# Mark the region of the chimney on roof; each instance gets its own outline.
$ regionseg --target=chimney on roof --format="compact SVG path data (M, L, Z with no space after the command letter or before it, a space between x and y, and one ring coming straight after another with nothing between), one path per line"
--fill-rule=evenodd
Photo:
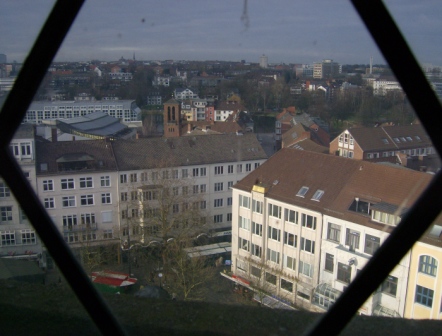
M188 123L188 128L187 133L191 133L192 129L192 124L190 123Z
M51 127L51 134L52 142L56 142L58 141L57 132L57 128L53 127L52 129Z

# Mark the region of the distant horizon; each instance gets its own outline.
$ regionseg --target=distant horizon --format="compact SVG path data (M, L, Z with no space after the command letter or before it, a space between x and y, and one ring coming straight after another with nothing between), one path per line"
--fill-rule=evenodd
M270 64L309 64L331 58L341 64L369 64L371 55L375 64L387 64L358 15L349 1L309 0L280 0L275 4L262 0L248 1L229 0L219 1L193 0L189 3L185 1L164 0L160 3L150 0L128 0L124 3L115 0L86 1L54 60L56 62L80 62L84 60L102 59L109 62L123 57L131 59L134 52L138 60L191 60L195 61L230 60L225 62L238 62L245 59L248 63L258 63L262 53L267 56ZM442 65L442 21L439 16L442 11L442 0L383 0L421 64ZM1 3L0 38L1 53L6 54L9 60L23 63L55 0L40 0L38 4L31 0L5 0Z

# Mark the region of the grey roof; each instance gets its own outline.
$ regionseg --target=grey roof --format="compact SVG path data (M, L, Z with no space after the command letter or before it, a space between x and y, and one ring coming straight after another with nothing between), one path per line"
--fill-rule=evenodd
M149 169L164 167L210 164L215 163L260 160L267 159L267 156L253 133L241 135L231 134L221 134L219 135L212 135L188 137L164 138L144 138L133 140L119 140L112 142L117 164L119 170L126 170Z
M104 113L99 111L92 113L84 116L67 119L58 120L58 124L67 124L70 129L77 130L81 132L94 135L107 136L114 135L127 129L128 127L120 123L119 120Z
M16 131L13 138L16 139L30 139L34 138L34 126L31 124L21 124L17 130Z
M105 106L116 105L120 105L127 109L131 109L132 103L135 101L131 100L101 100L97 101L33 101L27 110L44 110L45 107L50 107L71 106L75 107L88 106L100 106L107 105Z
M398 216L402 216L404 213L408 211L408 208L402 208L396 205L390 204L385 202L381 202L371 206L372 211L373 210L377 210L390 214L394 214Z

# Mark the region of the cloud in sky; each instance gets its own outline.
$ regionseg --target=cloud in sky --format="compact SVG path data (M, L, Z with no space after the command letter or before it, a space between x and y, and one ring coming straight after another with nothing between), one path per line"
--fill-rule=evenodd
M249 24L247 28L242 19L244 2L239 0L127 0L123 1L109 0L87 0L55 60L69 61L99 59L104 60L115 60L121 57L131 58L134 52L138 60L166 59L182 60L217 60L238 61L242 59L257 63L261 54L267 54L270 63L309 63L329 58L341 63L368 63L371 55L376 63L385 63L349 1L345 0L279 0L274 2L260 0L248 1L247 14ZM387 0L386 3L421 62L442 65L442 22L440 18L442 2L435 0ZM54 2L50 0L35 1L31 0L4 0L0 6L0 53L6 54L9 60L23 61L31 46L37 33Z

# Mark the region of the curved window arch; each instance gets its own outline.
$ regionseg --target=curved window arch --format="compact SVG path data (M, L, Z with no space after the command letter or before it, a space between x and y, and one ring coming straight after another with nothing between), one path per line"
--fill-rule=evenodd
M428 255L421 255L419 259L419 272L427 274L432 276L436 276L438 263L436 259Z

